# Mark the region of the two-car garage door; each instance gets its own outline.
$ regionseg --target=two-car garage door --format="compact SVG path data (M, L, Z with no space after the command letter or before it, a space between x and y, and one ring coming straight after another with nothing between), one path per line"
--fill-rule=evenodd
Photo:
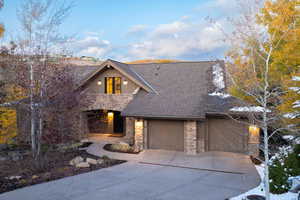
M196 122L199 123L204 123L200 126L197 126L197 140L205 140L205 149L209 151L221 151L230 152L245 153L247 150L247 128L242 124L234 121L230 119L224 119L210 118L203 122ZM149 149L159 149L179 151L184 151L184 121L166 120L148 120L148 132L147 141Z
M168 150L183 151L184 149L184 128L183 121L163 120L148 120L148 148L151 149L161 149Z

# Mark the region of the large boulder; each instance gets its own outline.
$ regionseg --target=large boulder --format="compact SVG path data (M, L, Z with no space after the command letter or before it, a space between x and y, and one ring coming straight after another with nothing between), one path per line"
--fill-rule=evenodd
M100 165L104 163L104 159L101 159L101 158L97 160L97 163Z
M90 164L87 162L83 162L79 163L75 166L78 168L86 168L90 167Z
M16 161L24 159L23 158L23 156L21 152L17 151L10 151L9 153L8 151L8 156L9 156L11 160Z
M99 164L98 163L96 159L89 158L86 158L86 162L93 165Z
M73 158L70 162L69 164L73 166L75 166L80 163L84 161L84 159L80 156L76 156L78 157Z

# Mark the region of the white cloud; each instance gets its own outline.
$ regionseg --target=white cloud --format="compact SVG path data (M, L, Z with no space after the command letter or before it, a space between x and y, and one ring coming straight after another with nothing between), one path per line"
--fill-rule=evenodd
M223 36L222 32L220 28L225 25L221 21L215 24L207 23L203 20L197 23L194 23L182 20L178 20L168 24L163 24L159 25L143 37L143 40L134 44L130 45L129 54L137 59L148 58L178 58L186 56L193 57L191 56L197 57L197 55L213 51L223 47L226 45L221 40Z
M100 35L94 34L91 34L87 35L81 39L76 40L74 39L70 42L69 47L70 51L74 53L77 56L92 56L100 58L104 57L111 49L111 44L108 40L104 40L100 38Z

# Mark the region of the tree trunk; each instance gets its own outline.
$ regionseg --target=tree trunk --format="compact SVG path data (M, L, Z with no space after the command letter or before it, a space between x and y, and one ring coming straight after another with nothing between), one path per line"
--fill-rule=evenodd
M264 164L265 164L264 172L264 176L265 194L266 200L270 200L270 195L269 178L269 157L268 140L268 128L264 118L263 133L264 131L264 156L265 160Z

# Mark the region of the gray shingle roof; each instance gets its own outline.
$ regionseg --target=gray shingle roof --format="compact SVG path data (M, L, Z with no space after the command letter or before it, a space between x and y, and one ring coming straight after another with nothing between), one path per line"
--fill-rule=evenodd
M159 94L149 93L141 90L123 111L121 115L128 116L155 117L162 118L204 118L206 110L207 104L204 102L208 93L211 89L211 78L212 66L219 61L213 61L209 62L185 62L153 64L131 64L130 66L148 82L149 82L158 93ZM223 61L219 63L223 65Z

